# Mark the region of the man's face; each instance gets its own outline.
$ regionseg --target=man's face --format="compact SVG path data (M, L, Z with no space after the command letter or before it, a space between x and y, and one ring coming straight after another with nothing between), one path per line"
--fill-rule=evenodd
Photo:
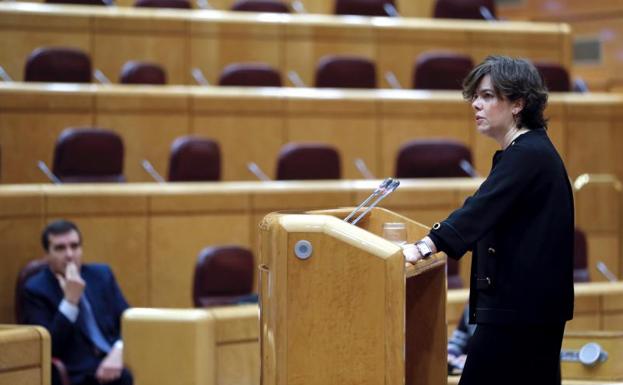
M70 230L68 233L53 235L52 234L48 235L49 243L49 248L46 254L47 259L52 272L64 276L66 268L69 263L75 263L80 270L82 255L82 249L80 235L74 230Z

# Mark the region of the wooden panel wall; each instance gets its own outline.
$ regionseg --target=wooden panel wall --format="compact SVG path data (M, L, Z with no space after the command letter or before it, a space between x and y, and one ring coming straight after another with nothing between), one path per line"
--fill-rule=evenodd
M620 69L623 63L620 53L623 48L623 0L597 0L593 1L575 0L555 0L551 1L531 0L524 0L517 5L503 5L498 7L499 15L509 20L523 20L553 22L564 22L570 25L572 32L572 41L593 41L598 42L601 52L601 59L594 61L577 61L572 64L572 76L580 77L587 81L590 89L594 91L614 91L623 79Z
M261 15L238 12L137 9L133 8L48 5L2 2L0 8L0 63L15 80L23 80L23 69L28 53L41 45L66 45L83 49L92 56L94 67L103 71L113 82L117 81L121 67L127 60L152 60L165 66L170 84L195 84L190 72L193 67L201 68L213 85L224 66L232 62L249 61L263 61L275 66L284 74L290 70L296 70L307 84L313 84L316 62L326 54L356 54L371 58L378 63L379 85L385 88L384 72L392 70L405 88L411 84L412 67L418 54L433 49L457 50L469 54L477 61L490 54L524 55L536 59L552 60L567 67L570 63L570 30L565 24L527 23L497 23L417 19L385 19L382 23L370 18L344 18L325 15Z

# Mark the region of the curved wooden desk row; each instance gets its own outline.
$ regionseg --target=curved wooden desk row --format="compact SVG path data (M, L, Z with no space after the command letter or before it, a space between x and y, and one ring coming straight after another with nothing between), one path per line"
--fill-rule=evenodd
M594 282L592 283L575 283L575 292L574 317L566 326L566 332L573 331L599 330L606 331L623 331L623 282L612 283L608 282ZM448 290L446 315L448 322L448 336L455 329L458 322L463 313L464 307L468 301L469 293L468 289Z
M396 0L395 3L399 12L402 17L432 17L433 12L434 0L420 0L416 1L402 0ZM300 0L307 13L316 14L333 14L335 9L335 0ZM208 2L215 10L230 10L236 0L209 0ZM134 5L135 0L115 0L115 4L119 6L129 7ZM42 0L25 0L29 2L45 2ZM284 3L292 4L293 0L283 0ZM197 4L193 3L193 8L198 8Z
M207 309L171 309L133 308L126 311L123 316L122 325L124 344L124 360L133 372L135 383L142 385L177 384L196 385L215 385L224 384L259 385L260 360L259 337L259 313L257 304Z
M5 385L21 384L26 385L50 385L51 371L51 337L45 328L37 326L31 326L0 324L0 384Z
M12 322L14 286L19 269L29 261L42 255L39 236L44 224L56 218L66 218L77 221L84 235L84 257L86 261L100 261L111 265L129 302L134 306L175 307L192 307L191 290L194 267L199 251L207 245L234 243L251 247L257 255L258 237L257 223L269 212L283 210L305 210L355 206L371 193L380 181L337 181L333 182L230 182L163 185L151 184L105 185L0 185L0 261L0 322ZM620 193L613 192L610 186L590 181L576 193L577 224L588 233L590 274L593 280L604 280L595 267L597 260L603 260L616 275L623 276L620 252ZM403 180L399 189L382 202L382 206L429 226L445 217L475 191L481 180L455 179L451 180ZM468 255L461 260L463 281L468 282L470 259Z
M257 304L205 310L177 309L131 309L125 313L123 321L126 360L132 369L137 382L146 385L167 383L169 379L188 384L201 384L205 385L234 383L244 385L258 385L260 375L260 333ZM579 363L563 362L564 384L583 385L607 384L623 379L620 360L623 355L623 334L620 327L623 316L623 283L612 284L592 283L588 284L576 284L576 306L575 319L568 324L563 343L563 349L578 350L587 342L597 342L609 355L609 360L593 367L586 367ZM453 315L460 314L468 293L462 290L448 292L446 312L450 334L454 328ZM269 353L263 352L269 374L264 372L264 378L273 378L276 370L267 359ZM307 366L305 362L298 362L301 371ZM448 383L457 383L457 379L451 377ZM193 360L187 355L194 351ZM178 354L182 349L186 354ZM439 384L429 380L429 384Z
M1 150L0 179L3 183L37 183L48 181L36 166L38 160L45 160L50 166L56 137L65 127L96 126L112 129L121 134L126 145L125 174L130 182L152 181L140 165L143 159L149 159L161 174L166 174L170 145L177 136L192 134L213 138L221 144L223 180L252 180L256 178L246 169L247 162L255 162L270 175L274 175L277 153L283 144L293 141L320 141L335 145L341 152L344 178L361 178L353 162L358 158L364 159L371 171L380 177L394 174L395 159L400 148L407 141L418 138L452 138L464 142L472 149L475 167L482 176L488 173L493 152L497 149L494 141L476 133L473 112L458 92L398 90L340 90L297 88L270 89L252 88L186 87L182 86L150 87L8 83L0 83L0 146ZM574 178L583 173L606 173L616 175L623 181L623 96L616 94L552 94L547 112L550 119L549 134L566 162L570 176Z
M223 67L233 62L260 61L268 63L285 73L295 69L307 84L313 84L315 65L322 56L330 54L354 54L374 59L377 65L379 85L384 84L384 72L392 70L405 88L411 84L412 67L417 56L426 51L444 49L467 53L477 61L492 53L513 55L557 62L568 68L571 60L570 29L564 24L532 23L519 22L489 23L482 21L469 21L391 18L344 18L327 15L287 15L199 10L195 11L114 7L72 6L1 2L0 7L0 63L15 80L22 80L25 60L32 50L43 45L66 45L79 48L90 54L94 65L115 82L122 66L127 60L151 60L162 64L167 71L170 84L196 84L190 72L194 66L202 69L211 83L215 84Z

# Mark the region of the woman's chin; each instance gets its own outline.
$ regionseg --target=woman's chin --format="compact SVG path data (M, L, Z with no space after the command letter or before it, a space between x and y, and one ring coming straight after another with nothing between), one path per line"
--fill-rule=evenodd
M488 126L482 125L477 125L476 128L479 133L485 135L489 136L490 131Z

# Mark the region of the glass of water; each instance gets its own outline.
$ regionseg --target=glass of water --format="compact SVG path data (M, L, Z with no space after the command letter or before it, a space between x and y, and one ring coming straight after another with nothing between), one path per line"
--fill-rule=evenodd
M405 223L393 222L383 223L383 238L396 244L400 246L406 244L407 240L407 236L406 225Z

